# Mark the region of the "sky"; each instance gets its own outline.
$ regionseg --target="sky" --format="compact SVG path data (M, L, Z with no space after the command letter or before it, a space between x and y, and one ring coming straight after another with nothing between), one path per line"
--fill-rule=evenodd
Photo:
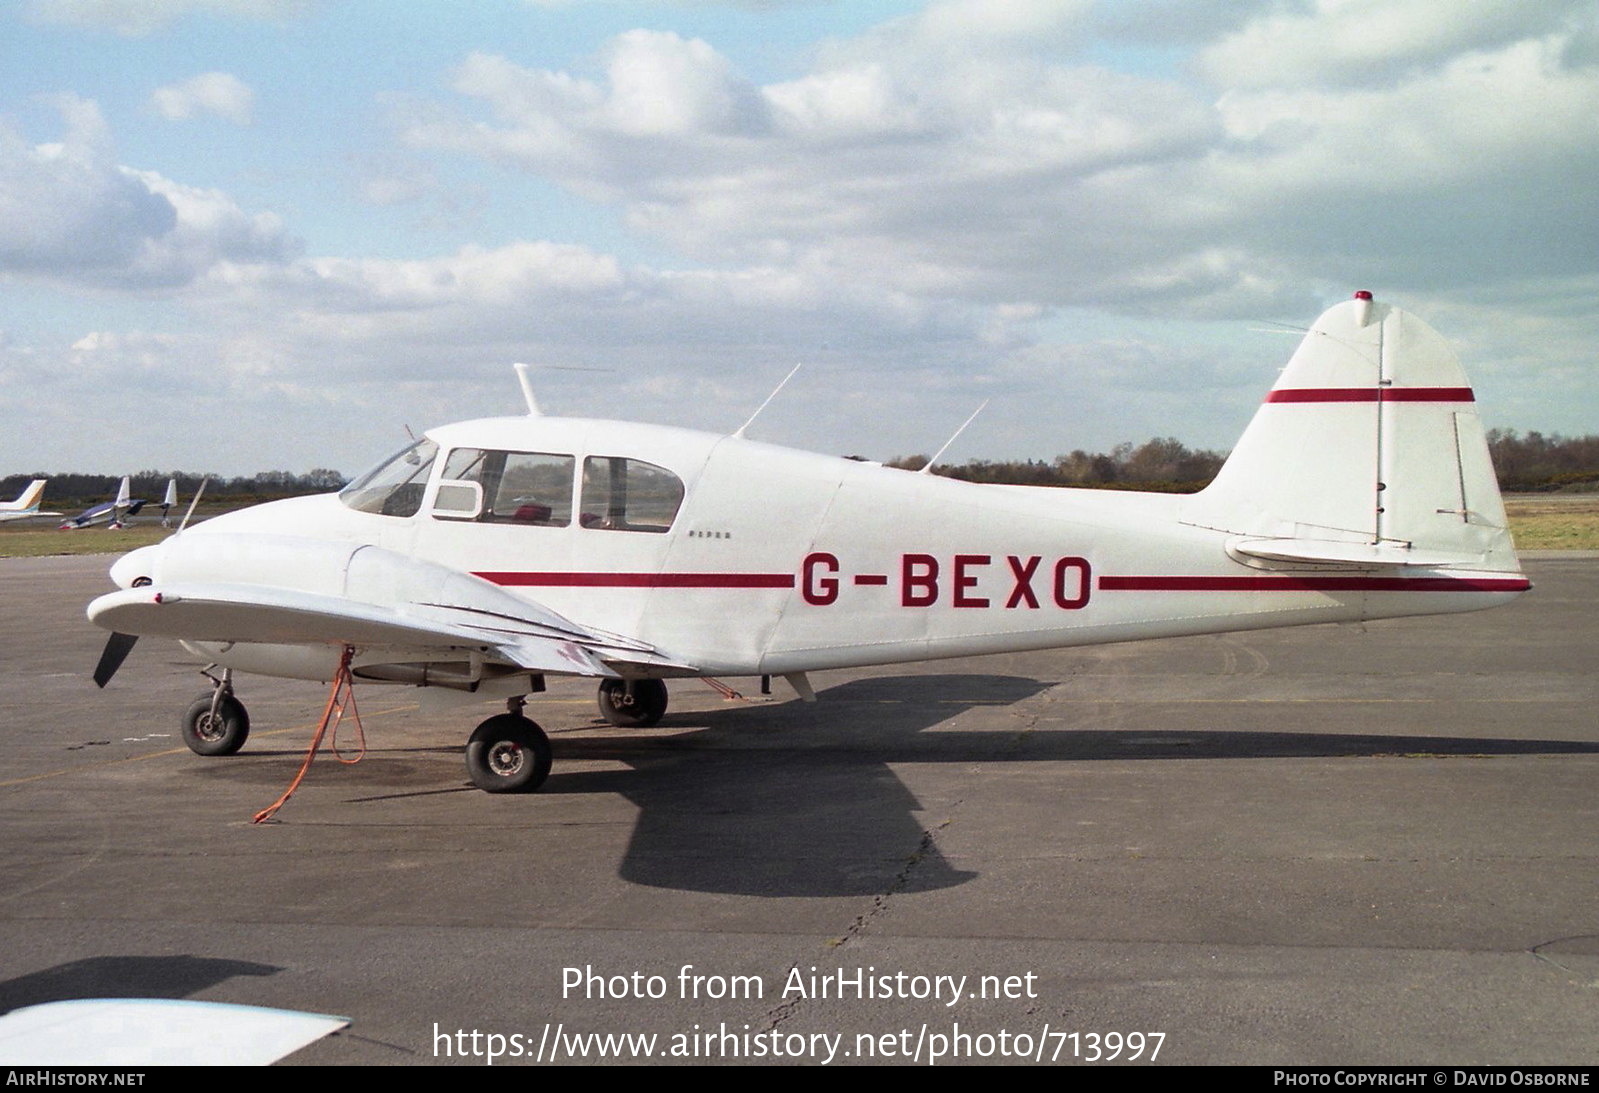
M634 0L630 2L351 0L16 0L0 17L0 473L363 469L425 427L523 410L511 362L528 361L545 412L736 430L796 363L805 365L748 433L753 439L879 459L935 450L986 400L945 460L1041 458L1170 435L1193 447L1228 449L1314 317L1359 288L1421 316L1457 346L1488 426L1578 436L1599 431L1599 0L942 0Z

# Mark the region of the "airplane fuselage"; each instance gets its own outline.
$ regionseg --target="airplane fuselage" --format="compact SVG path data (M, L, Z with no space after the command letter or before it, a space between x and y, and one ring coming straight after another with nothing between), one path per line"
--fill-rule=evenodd
M527 417L460 423L427 434L439 450L425 482L412 484L409 516L357 510L334 495L278 502L212 520L186 533L295 536L366 544L477 576L585 626L634 637L706 675L775 674L1158 637L1479 609L1507 601L1528 587L1524 578L1498 570L1365 570L1261 561L1228 551L1237 535L1191 523L1192 498L1173 495L979 485L713 434L618 422ZM447 506L448 466L456 452L505 453L540 459L542 497L507 515L484 509L468 517ZM622 459L666 472L682 486L676 513L641 524L610 518L589 494L596 473ZM201 654L227 664L229 652L208 644ZM293 586L292 572L257 577ZM263 670L258 655L239 666Z

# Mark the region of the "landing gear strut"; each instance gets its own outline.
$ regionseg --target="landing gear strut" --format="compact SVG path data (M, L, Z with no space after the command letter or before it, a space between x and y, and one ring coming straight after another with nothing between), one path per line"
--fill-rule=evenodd
M549 740L538 724L521 714L523 700L519 697L508 701L509 712L487 719L478 726L469 739L466 751L466 767L473 785L489 793L533 792L543 784L551 769L553 758Z
M182 737L191 751L203 756L226 756L238 752L247 740L250 726L248 715L244 707L233 694L231 669L223 669L221 677L212 676L208 670L203 673L214 683L212 692L198 697L185 712L182 721Z
M598 703L601 714L610 724L620 727L648 727L658 723L666 711L668 703L667 689L664 681L655 679L625 680L607 679L599 684Z

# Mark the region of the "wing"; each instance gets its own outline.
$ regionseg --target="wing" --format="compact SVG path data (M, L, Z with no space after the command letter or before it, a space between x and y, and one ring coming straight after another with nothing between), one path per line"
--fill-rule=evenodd
M267 1065L351 1024L345 1017L200 1001L157 999L81 999L33 1005L12 1011L0 1019L0 1065L11 1067L139 1067L157 1065Z
M179 586L159 589L149 587L105 595L91 603L87 614L96 624L119 633L196 641L286 644L322 643L409 648L424 654L471 650L489 654L493 659L534 671L616 677L589 645L560 634L539 632L532 620L496 619L497 626L447 617L451 609L435 609L432 619L419 613L295 591L224 585ZM529 628L529 632L517 633L518 623Z
M88 605L89 620L120 635L165 637L198 642L350 645L395 650L397 661L460 658L462 653L478 654L488 661L530 671L602 677L645 674L693 674L695 669L638 640L588 627L468 574L372 547L256 539L246 543L229 542L233 536L177 536L154 549L157 555L143 559L154 583L102 596ZM236 574L257 580L216 579Z

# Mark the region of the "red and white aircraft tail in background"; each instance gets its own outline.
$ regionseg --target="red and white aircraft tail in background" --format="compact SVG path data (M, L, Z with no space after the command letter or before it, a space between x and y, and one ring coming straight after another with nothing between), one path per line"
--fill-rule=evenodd
M617 725L652 725L667 709L666 680L675 677L783 675L809 699L808 671L1204 633L1472 610L1506 603L1529 588L1515 555L1472 391L1447 343L1424 323L1363 293L1325 313L1307 335L1213 484L1192 496L974 484L724 436L657 426L539 416L479 420L439 428L334 495L282 501L217 518L119 559L111 574L122 589L93 601L88 616L113 633L95 677L104 686L140 634L178 639L196 659L224 669L213 691L189 708L184 736L202 754L229 754L243 743L249 720L232 692L232 671L336 682L346 678L449 688L471 698L504 697L509 708L473 732L466 757L472 781L491 792L535 789L550 771L550 744L521 708L551 674L597 677L602 711Z

